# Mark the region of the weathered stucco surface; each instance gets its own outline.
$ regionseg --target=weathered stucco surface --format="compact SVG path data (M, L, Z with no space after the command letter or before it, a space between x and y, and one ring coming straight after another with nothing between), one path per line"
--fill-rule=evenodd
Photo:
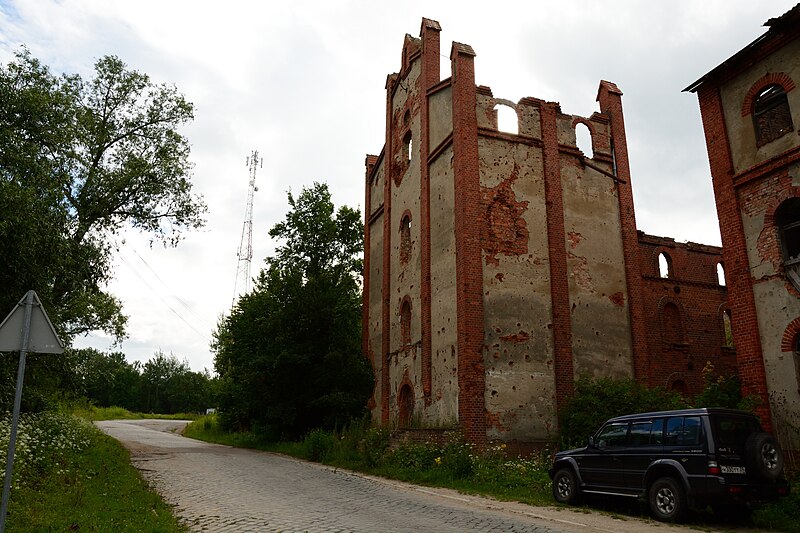
M369 227L370 237L370 247L367 251L370 255L369 290L370 298L368 303L369 309L369 329L368 356L372 362L374 376L376 385L381 383L381 375L384 362L382 343L382 305L380 295L382 291L383 267L383 216L378 216ZM373 401L371 405L372 416L374 420L381 420L381 386L375 385L373 395Z
M614 295L627 293L625 281L624 261L616 184L610 177L582 165L578 158L562 154L562 177L566 239L565 246L569 274L574 368L576 377L585 374L596 376L632 377L633 371L630 324L627 299L618 300ZM564 119L560 124L571 123Z
M452 132L453 125L452 108L451 102L452 98L452 89L446 86L430 96L429 103L429 143L432 150L441 144Z
M735 171L739 173L766 159L776 156L797 145L797 133L789 134L757 148L752 115L742 116L742 105L746 95L756 81L769 73L786 73L795 83L800 84L800 63L797 59L800 55L800 40L796 40L740 74L721 88L721 93L724 110L725 123L727 128ZM787 93L787 99L795 117L800 106L800 89L796 88ZM798 125L796 119L794 125L796 132Z
M494 439L528 441L541 440L552 434L556 426L555 417L550 295L548 245L546 235L541 229L547 225L543 173L542 154L540 148L488 137L479 137L480 173L484 204L483 265L484 279L486 406L489 416L489 437Z
M457 340L456 309L456 270L454 206L454 185L452 165L452 149L448 148L433 162L430 169L431 183L431 217L430 228L432 256L431 269L432 393L432 403L425 411L424 420L427 425L451 426L458 422Z

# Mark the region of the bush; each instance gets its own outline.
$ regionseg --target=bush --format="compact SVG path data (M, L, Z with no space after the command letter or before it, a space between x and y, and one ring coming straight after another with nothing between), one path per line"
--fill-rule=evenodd
M575 382L574 394L559 412L560 426L560 443L562 448L585 445L587 438L595 432L603 422L612 417L632 413L677 409L687 407L686 403L679 394L668 391L660 387L649 389L630 379L617 380L610 378L593 379L583 376Z
M320 429L313 430L304 438L303 445L307 458L313 461L320 462L324 460L333 450L336 444L335 436L331 433Z

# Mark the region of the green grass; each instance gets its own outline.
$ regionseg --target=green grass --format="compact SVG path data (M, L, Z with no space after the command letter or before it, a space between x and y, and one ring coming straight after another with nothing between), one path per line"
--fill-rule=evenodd
M133 419L158 419L181 420L194 420L202 415L195 413L187 413L165 414L143 413L132 412L120 407L98 407L90 405L82 405L78 406L73 406L68 410L77 416L91 421Z
M185 532L189 530L179 524L168 506L148 486L131 464L128 452L115 440L107 436L87 422L68 415L48 414L22 418L26 422L20 425L17 453L15 457L15 473L6 525L9 533L80 531L85 532Z
M501 444L479 453L458 439L457 433L446 445L405 445L391 452L388 448L388 432L356 424L340 432L311 431L302 442L270 442L252 433L229 433L220 429L216 415L201 416L185 428L184 435L199 440L281 453L338 467L426 486L451 488L464 493L488 496L502 501L517 501L533 505L556 506L552 496L549 475L550 455L546 452L528 459L506 457ZM796 489L790 496L756 511L747 530L791 532L800 532L800 490ZM626 499L595 500L585 511L596 510L612 515L649 517L644 506ZM698 528L726 531L741 530L743 524L732 524L706 510L694 516L692 523Z

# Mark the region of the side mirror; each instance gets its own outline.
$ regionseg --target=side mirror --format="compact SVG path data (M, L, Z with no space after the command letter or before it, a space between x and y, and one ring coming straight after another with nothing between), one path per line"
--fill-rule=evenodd
M588 446L592 448L596 447L593 436L590 436L588 440Z

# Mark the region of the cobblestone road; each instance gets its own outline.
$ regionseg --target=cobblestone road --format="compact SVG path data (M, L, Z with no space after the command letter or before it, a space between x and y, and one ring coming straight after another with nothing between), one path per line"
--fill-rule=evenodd
M654 530L664 533L688 530L634 519L618 520L604 515L586 514L563 509L539 508L464 495L449 490L428 488L356 474L275 454L233 448L196 441L177 434L185 423L161 420L98 421L99 428L123 443L131 452L132 462L195 531L234 532L531 532L551 533L599 531L621 533Z

